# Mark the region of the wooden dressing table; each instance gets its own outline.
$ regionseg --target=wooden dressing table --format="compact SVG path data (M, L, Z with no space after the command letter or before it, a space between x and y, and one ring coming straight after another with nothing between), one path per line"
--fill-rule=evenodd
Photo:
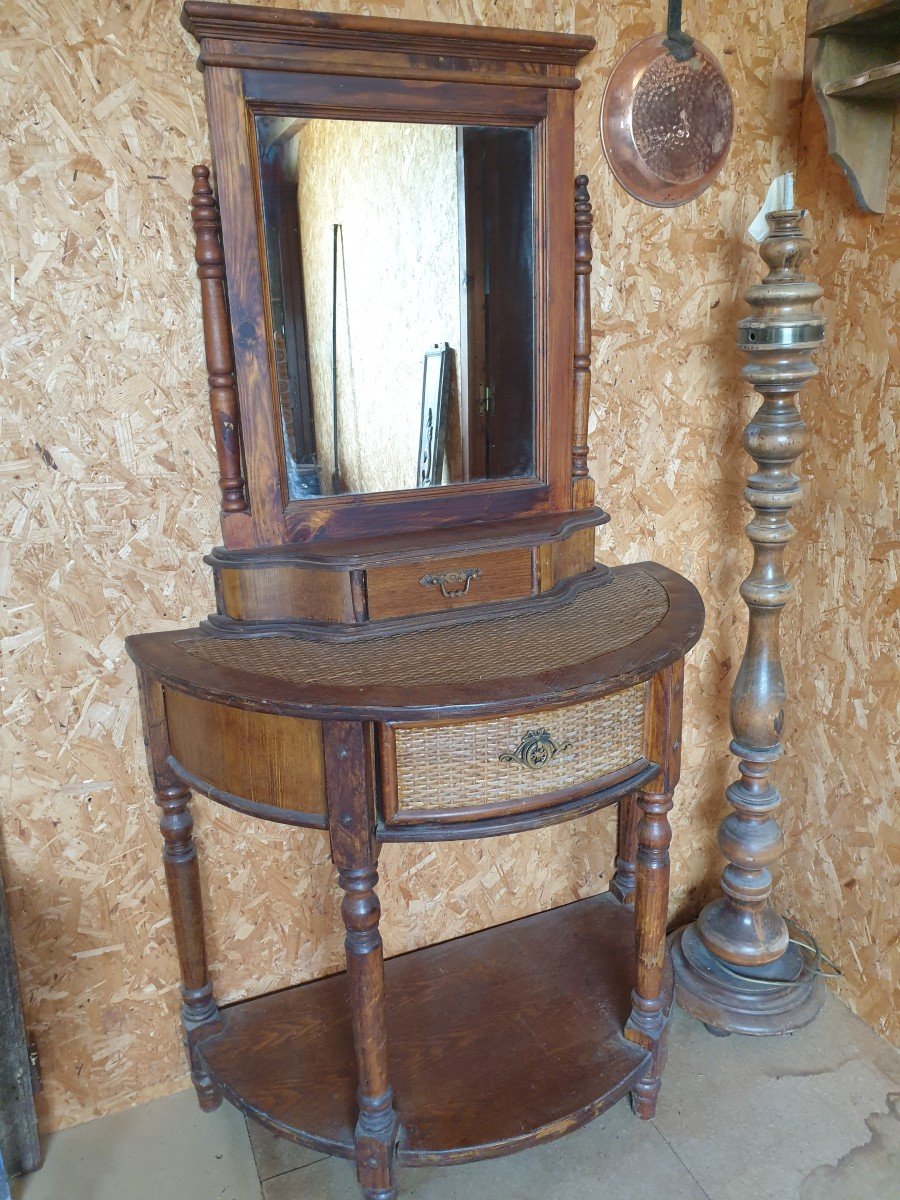
M218 611L197 629L131 637L182 976L183 1020L193 1079L204 1109L226 1099L287 1138L354 1161L367 1200L397 1196L397 1168L492 1157L559 1136L593 1118L629 1090L639 1117L653 1117L664 1060L673 981L665 937L670 807L679 772L683 658L702 632L703 603L687 580L653 563L610 569L593 562L594 528L605 521L588 474L590 202L581 176L572 202L574 64L593 46L590 38L188 2L182 20L200 43L217 180L215 199L206 168L196 167L193 208L214 428L221 469L223 547L211 553ZM191 791L258 818L326 830L343 899L347 972L219 1009L207 968L198 869L188 805ZM617 803L619 819L617 866L609 893L382 962L376 868L381 843L484 837L557 823ZM447 252L456 269L423 288L410 274ZM434 392L427 355L442 346L440 387ZM385 353L377 363L361 355L370 335ZM447 226L428 255L431 219Z

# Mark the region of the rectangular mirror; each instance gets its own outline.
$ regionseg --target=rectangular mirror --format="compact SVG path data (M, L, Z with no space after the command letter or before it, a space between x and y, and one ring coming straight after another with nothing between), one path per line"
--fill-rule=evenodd
M396 491L478 481L529 477L535 475L535 305L533 203L533 134L531 129L255 115L271 320L288 499Z

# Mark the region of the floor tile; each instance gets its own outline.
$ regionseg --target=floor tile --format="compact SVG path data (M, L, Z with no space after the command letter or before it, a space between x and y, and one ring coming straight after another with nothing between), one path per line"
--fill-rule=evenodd
M258 1122L247 1117L247 1128L259 1178L262 1182L290 1171L307 1166L325 1157L321 1152L313 1151L286 1138L277 1135Z
M626 1101L583 1129L548 1145L508 1157L469 1165L440 1168L405 1168L400 1171L401 1196L406 1200L608 1200L645 1200L656 1193L667 1200L705 1200L704 1193L651 1125L634 1118ZM280 1176L264 1184L264 1200L361 1200L353 1163L328 1158L309 1167Z
M261 1192L246 1127L240 1114L227 1103L213 1113L201 1113L193 1089L101 1119L50 1136L45 1146L45 1163L39 1172L13 1183L13 1200L224 1200L260 1200Z
M885 1193L869 1182L885 1171L891 1154L898 1154L900 1127L891 1097L900 1085L900 1056L849 1012L837 999L830 995L823 1012L812 1025L789 1036L713 1038L699 1023L678 1012L673 1029L663 1091L655 1123L659 1131L712 1200L837 1200L870 1200Z

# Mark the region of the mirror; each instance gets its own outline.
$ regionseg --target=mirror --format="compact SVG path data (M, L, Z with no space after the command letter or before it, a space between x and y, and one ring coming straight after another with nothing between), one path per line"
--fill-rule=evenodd
M255 115L275 369L289 500L331 495L393 491L535 475L533 152L532 129Z

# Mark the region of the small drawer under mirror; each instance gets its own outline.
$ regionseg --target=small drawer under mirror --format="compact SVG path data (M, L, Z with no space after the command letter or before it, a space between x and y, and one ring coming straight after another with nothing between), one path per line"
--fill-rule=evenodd
M526 548L444 559L434 559L369 570L367 574L368 615L371 621L411 614L449 610L470 605L529 597L533 590L532 552Z
M490 525L433 531L420 541L393 535L254 551L213 550L206 560L215 573L218 612L208 620L215 627L254 633L262 626L291 624L330 627L337 638L373 631L378 624L464 610L480 605L535 599L571 585L575 578L600 570L594 562L594 529L608 520L606 512L594 507L511 522L499 529Z

